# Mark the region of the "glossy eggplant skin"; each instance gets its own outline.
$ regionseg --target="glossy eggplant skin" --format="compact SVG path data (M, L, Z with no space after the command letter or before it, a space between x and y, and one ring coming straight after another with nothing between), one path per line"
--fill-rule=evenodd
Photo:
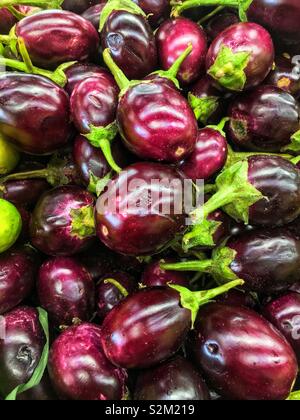
M266 81L266 83L277 87L289 93L293 96L298 99L300 98L300 73L296 71L296 66L289 58L282 56L278 56L275 61L275 69L271 71Z
M15 247L9 250L4 253L0 254L0 284L1 288L0 305L0 315L11 310L27 298L32 291L35 283L35 281L39 266L39 258L37 252L29 246L24 245L24 246Z
M180 82L186 85L194 82L202 76L205 72L205 59L207 51L207 40L204 30L198 25L189 19L181 18L166 20L160 27L156 34L159 56L161 67L165 70L169 69L174 62L186 49L191 44L193 49L189 56L186 58L179 71L177 77Z
M62 64L68 62L77 61L81 62L91 60L96 56L99 44L99 36L92 24L80 16L68 11L60 10L46 10L27 17L21 20L16 26L16 35L23 38L32 61L36 66L49 69L53 69Z
M5 338L0 340L0 395L4 398L17 386L28 382L39 362L45 342L45 337L38 319L38 314L35 308L23 307L19 307L4 315L4 319L6 328L6 334Z
M138 284L136 280L130 275L124 272L118 271L112 272L107 272L102 278L97 286L96 297L97 309L97 313L100 320L104 320L108 313L124 299L125 297L115 284L108 281L113 280L119 283L126 291L128 295L134 293L138 288Z
M183 343L191 327L191 311L180 306L180 298L179 293L167 287L143 289L125 299L107 315L102 325L102 345L107 358L115 365L121 367L128 369L140 369L154 366L174 355Z
M109 74L107 70L94 64L90 63L77 63L66 69L65 73L69 82L65 85L65 89L70 96L75 88L76 84L86 79L87 78L92 77L99 74L99 75L104 77Z
M210 19L206 25L205 26L205 31L208 37L211 41L215 39L218 36L226 29L230 26L239 22L239 17L234 13L229 11L217 15Z
M209 391L199 371L189 362L181 356L177 356L177 357L154 368L140 373L137 380L134 395L134 400L140 401L144 400L161 401L170 401L174 400L185 401L195 401L210 400Z
M149 22L153 28L157 28L160 23L167 19L170 15L170 2L167 0L133 0L146 14Z
M64 0L62 7L65 11L66 10L73 12L77 14L81 14L82 13L90 7L99 3L99 0Z
M189 156L180 164L179 168L187 178L191 179L195 182L198 180L202 180L206 181L210 179L222 170L227 160L228 152L228 148L226 138L218 131L211 128L206 128L199 130L196 143L196 147L190 156Z
M155 70L157 66L157 52L155 38L148 22L143 16L130 13L123 10L115 10L109 16L101 32L101 41L103 50L109 48L113 59L118 66L124 72L128 79L137 80L141 79Z
M72 121L77 129L81 134L86 134L91 132L91 126L100 127L105 127L110 124L115 120L118 101L119 90L112 76L106 72L102 74L97 74L82 81L76 84L71 96L70 100Z
M269 322L252 310L242 307L211 303L202 308L197 319L191 342L191 347L196 363L214 389L225 398L236 400L283 400L287 398L297 376L298 369L296 357L292 349L286 340Z
M106 1L104 0L99 4L95 4L97 5L92 6L85 10L85 11L81 16L87 20L94 26L97 31L99 30L100 20L101 13L104 7L105 7Z
M184 287L189 288L189 279L186 273L175 271L162 269L160 266L163 263L173 263L177 261L173 258L161 258L150 263L145 269L143 273L141 278L141 282L144 286L149 287L155 287L168 286L168 284L180 285Z
M274 229L261 229L243 234L238 237L233 237L226 243L226 247L230 248L236 252L236 256L230 266L231 270L235 273L238 278L242 278L245 282L245 288L250 291L274 294L272 293L283 292L289 289L292 284L299 281L300 275L300 242L293 234L282 228Z
M78 227L73 226L75 216L74 212L81 211L94 206L94 197L82 188L75 186L56 187L42 196L34 210L31 222L30 231L31 241L32 245L47 255L56 256L70 256L85 250L89 246L91 245L94 239L93 229L85 230L86 224L83 220L81 224L83 232L78 231Z
M196 120L194 114L185 98L176 90L163 83L154 81L151 83L142 83L127 90L120 100L117 112L117 120L121 135L127 148L141 159L170 162L171 163L179 162L190 154L194 149L196 142L198 129Z
M249 220L251 225L260 226L281 226L293 221L299 216L300 208L300 170L293 164L287 160L277 156L253 156L247 159L249 164L248 171L248 181L258 190L262 193L263 197L268 197L260 200L254 204L249 208Z
M48 312L49 316L56 326L67 325L71 325L74 319L78 319L82 321L89 321L92 317L95 306L95 287L92 278L85 267L72 258L58 257L47 261L40 267L37 284L38 295L41 306Z
M8 137L11 142L23 152L38 155L50 154L66 145L71 134L71 130L69 110L69 100L68 96L63 89L46 78L31 74L11 73L5 73L0 75L0 101L1 105L0 122L0 132Z
M0 11L0 33L4 35L7 34L9 34L9 32L13 26L17 23L17 19L11 14L9 10L5 8L1 8Z
M30 209L35 206L41 195L48 190L50 186L46 180L40 179L29 179L23 180L8 181L1 186L0 191L0 196L5 199L17 206L23 206Z
M269 33L261 26L251 22L243 22L231 26L223 31L212 43L206 57L206 69L209 70L214 64L223 47L229 48L234 54L242 52L248 52L249 56L247 64L244 70L246 76L246 80L242 90L252 88L261 84L268 75L272 68L274 61L274 47L272 39Z
M300 10L300 5L298 0L275 0L271 1L265 0L253 0L247 13L249 20L256 22L262 25L272 32L272 34L276 36L280 42L284 42L288 44L293 43L299 43L299 32Z
M300 360L300 294L296 293L289 293L275 299L264 307L262 312L264 317L270 321L286 338L293 348L296 354L299 364Z
M79 326L70 327L57 338L50 351L49 362L49 374L54 387L58 395L61 400L120 400L125 396L127 375L125 370L116 368L105 357L101 344L101 328L93 324L84 323Z
M269 85L263 85L250 92L237 97L230 106L229 111L230 122L229 127L229 135L232 141L238 146L252 151L265 152L278 152L291 141L291 136L299 130L300 116L300 111L299 104L293 96L276 87ZM265 118L260 118L262 114Z
M124 170L109 183L106 191L98 200L96 208L96 215L97 235L104 244L113 251L129 256L150 255L159 252L184 226L185 214L176 214L176 205L180 204L182 187L182 179L174 168L161 164L141 162L132 165ZM171 182L164 191L164 197L162 197L162 185L164 181ZM162 201L166 207L162 209ZM153 202L149 200L152 196Z

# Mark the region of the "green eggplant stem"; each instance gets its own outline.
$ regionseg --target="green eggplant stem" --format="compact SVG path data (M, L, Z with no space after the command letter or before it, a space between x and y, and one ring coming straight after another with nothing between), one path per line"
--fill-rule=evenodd
M126 297L128 296L128 292L125 287L124 287L116 280L112 278L107 278L109 279L105 279L104 282L106 284L111 284L117 288L124 297Z
M224 10L225 6L217 6L213 11L202 18L198 21L198 24L201 25L204 23L205 23L220 12Z
M182 271L188 271L206 273L210 273L213 264L213 260L209 259L205 260L201 260L189 261L177 263L164 263L160 264L160 266L163 270Z
M181 66L186 59L191 53L193 49L193 47L191 43L190 43L186 49L175 61L170 68L166 71L165 70L166 77L170 76L171 77L176 78Z
M46 179L51 175L51 171L48 168L44 169L22 172L8 175L4 177L0 178L0 185L10 181L19 180L32 179L37 178Z
M103 58L105 63L113 75L117 84L119 87L121 91L129 87L130 83L129 79L127 78L123 72L116 64L111 56L110 50L109 49L105 49L103 53Z

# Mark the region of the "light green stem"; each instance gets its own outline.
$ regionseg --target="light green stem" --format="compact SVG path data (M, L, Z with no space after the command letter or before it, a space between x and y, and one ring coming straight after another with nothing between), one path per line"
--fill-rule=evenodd
M202 18L198 21L198 24L201 25L204 23L205 23L211 19L213 17L223 10L224 10L225 7L223 6L218 6L213 11Z

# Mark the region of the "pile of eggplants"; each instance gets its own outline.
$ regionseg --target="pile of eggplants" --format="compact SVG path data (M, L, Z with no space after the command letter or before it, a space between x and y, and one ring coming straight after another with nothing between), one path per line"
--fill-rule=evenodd
M118 400L153 401L256 400L300 400L297 388L300 355L300 2L296 0L48 0L3 0L0 5L0 398L4 400Z

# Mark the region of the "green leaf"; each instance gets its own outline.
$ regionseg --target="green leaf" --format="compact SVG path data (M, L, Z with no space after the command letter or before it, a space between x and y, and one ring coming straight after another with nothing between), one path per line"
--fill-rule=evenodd
M241 91L244 89L246 82L246 77L245 70L248 64L251 54L250 52L238 52L234 53L229 47L223 45L214 63L208 71L208 74L216 80L220 85L229 90L234 91Z
M94 236L96 232L95 223L94 210L94 206L87 206L77 209L72 209L70 212L71 220L72 218L71 232L73 236L77 236L81 239L88 237Z
M119 10L123 10L132 13L132 14L141 15L147 18L147 16L144 12L137 4L130 0L109 0L106 5L103 9L101 13L100 20L99 32L101 32L108 18L113 11Z
M25 384L20 385L15 388L4 400L16 400L18 394L24 393L24 392L29 390L36 386L40 383L42 379L48 363L49 353L49 335L48 316L47 312L41 308L37 308L39 315L39 321L41 325L44 332L46 338L46 342L39 362L30 380Z
M293 152L297 154L299 154L300 152L300 130L299 130L291 137L291 141L288 145L281 149L281 152Z
M206 125L208 120L211 116L217 109L219 105L219 98L217 97L205 97L201 98L194 96L190 91L188 95L188 100L190 105L193 110L197 120L201 122L204 125Z

